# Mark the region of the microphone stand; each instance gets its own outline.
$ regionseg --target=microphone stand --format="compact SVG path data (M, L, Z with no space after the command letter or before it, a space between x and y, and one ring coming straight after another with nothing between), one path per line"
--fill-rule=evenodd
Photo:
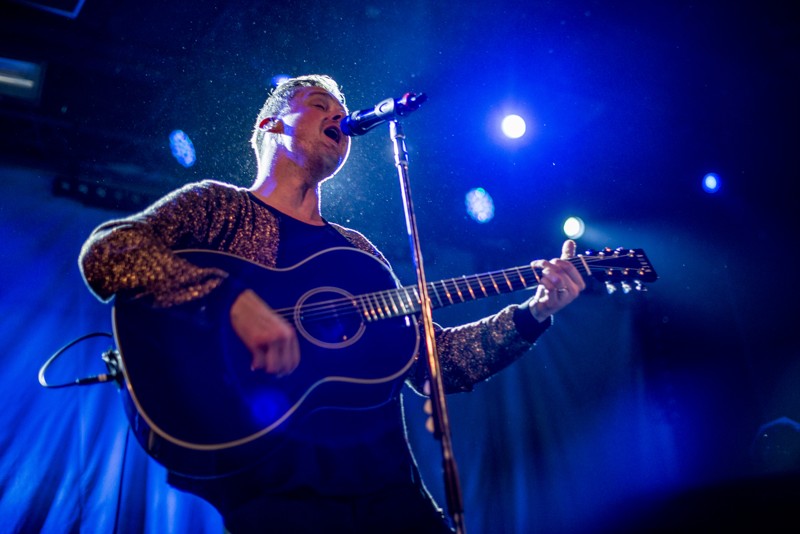
M434 437L441 442L444 478L448 510L458 534L464 534L463 512L463 502L456 463L453 453L449 422L434 333L431 302L426 281L415 215L411 199L410 184L408 176L408 155L405 144L405 135L401 126L397 120L391 120L389 124L391 138L394 146L395 164L398 170L405 213L406 223L416 269L421 312L425 335L434 427Z

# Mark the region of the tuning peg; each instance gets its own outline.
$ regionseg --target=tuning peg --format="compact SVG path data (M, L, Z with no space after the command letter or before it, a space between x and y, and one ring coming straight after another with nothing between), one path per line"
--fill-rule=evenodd
M632 286L626 281L622 281L620 284L622 288L624 294L628 294L632 289Z
M606 279L605 284L606 290L609 295L612 294L617 291L617 287L611 282L607 280Z
M634 286L637 291L647 291L646 285L645 287L640 280L635 280L634 282Z

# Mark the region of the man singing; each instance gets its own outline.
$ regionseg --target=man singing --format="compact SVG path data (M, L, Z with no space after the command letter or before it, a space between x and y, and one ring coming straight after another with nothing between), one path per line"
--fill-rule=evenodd
M323 75L309 75L286 80L271 92L257 118L252 140L258 163L257 177L248 189L208 180L183 186L136 215L99 225L83 247L79 262L87 284L100 300L137 301L158 310L179 310L219 318L219 328L229 327L247 349L250 373L263 373L279 380L288 380L305 365L297 325L270 306L270 295L258 294L242 280L217 267L196 265L175 251L189 249L202 249L227 253L272 269L290 269L320 252L342 247L365 253L388 268L388 262L366 237L354 230L329 222L320 213L320 185L343 167L349 153L350 139L341 132L340 121L348 114L344 98L335 80ZM331 533L452 533L449 522L425 489L406 439L399 386L406 382L421 392L428 371L423 355L411 355L386 402L356 410L323 410L297 422L298 433L286 432L286 442L245 469L206 479L170 471L169 484L207 500L221 513L228 532ZM575 242L566 241L560 258L532 262L541 279L535 294L521 305L512 305L474 323L451 328L436 327L436 340L445 392L467 391L521 357L551 324L553 315L572 302L586 286L569 259L575 253Z

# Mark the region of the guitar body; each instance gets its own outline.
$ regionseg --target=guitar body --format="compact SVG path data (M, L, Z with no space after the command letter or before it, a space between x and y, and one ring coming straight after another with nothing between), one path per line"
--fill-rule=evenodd
M373 321L359 308L356 296L396 288L395 280L386 266L372 256L352 248L331 248L287 269L271 269L226 253L203 251L182 251L177 254L199 266L220 268L255 291L271 308L285 316L297 329L301 353L300 365L290 376L278 378L250 369L251 355L230 327L228 315L214 319L181 308L156 309L133 301L114 304L114 330L124 377L123 404L137 439L149 455L172 471L191 477L217 477L240 470L267 456L275 448L297 440L314 439L313 432L302 423L310 414L324 418L324 410L368 409L388 402L401 386L419 348L419 334L415 320L409 316Z

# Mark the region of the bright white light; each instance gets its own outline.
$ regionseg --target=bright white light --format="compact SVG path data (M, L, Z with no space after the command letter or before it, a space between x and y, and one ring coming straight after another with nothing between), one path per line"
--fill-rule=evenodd
M709 173L704 176L702 185L704 190L709 193L714 193L718 191L721 185L720 179L718 175L714 173Z
M494 206L492 197L482 188L476 188L469 191L465 198L465 202L468 214L476 221L480 223L485 223L491 220L494 215Z
M186 133L181 130L175 130L169 136L171 152L177 161L183 166L188 168L195 164L196 160L196 153L192 142Z
M501 127L502 130L505 135L510 138L515 139L522 137L526 131L526 124L523 118L518 115L508 115L502 120Z
M276 74L272 79L271 81L273 86L277 87L277 86L291 78L290 77L290 76L286 74Z
M583 221L578 217L568 217L565 222L563 226L564 232L568 238L573 239L577 239L583 236L585 229L585 225Z

